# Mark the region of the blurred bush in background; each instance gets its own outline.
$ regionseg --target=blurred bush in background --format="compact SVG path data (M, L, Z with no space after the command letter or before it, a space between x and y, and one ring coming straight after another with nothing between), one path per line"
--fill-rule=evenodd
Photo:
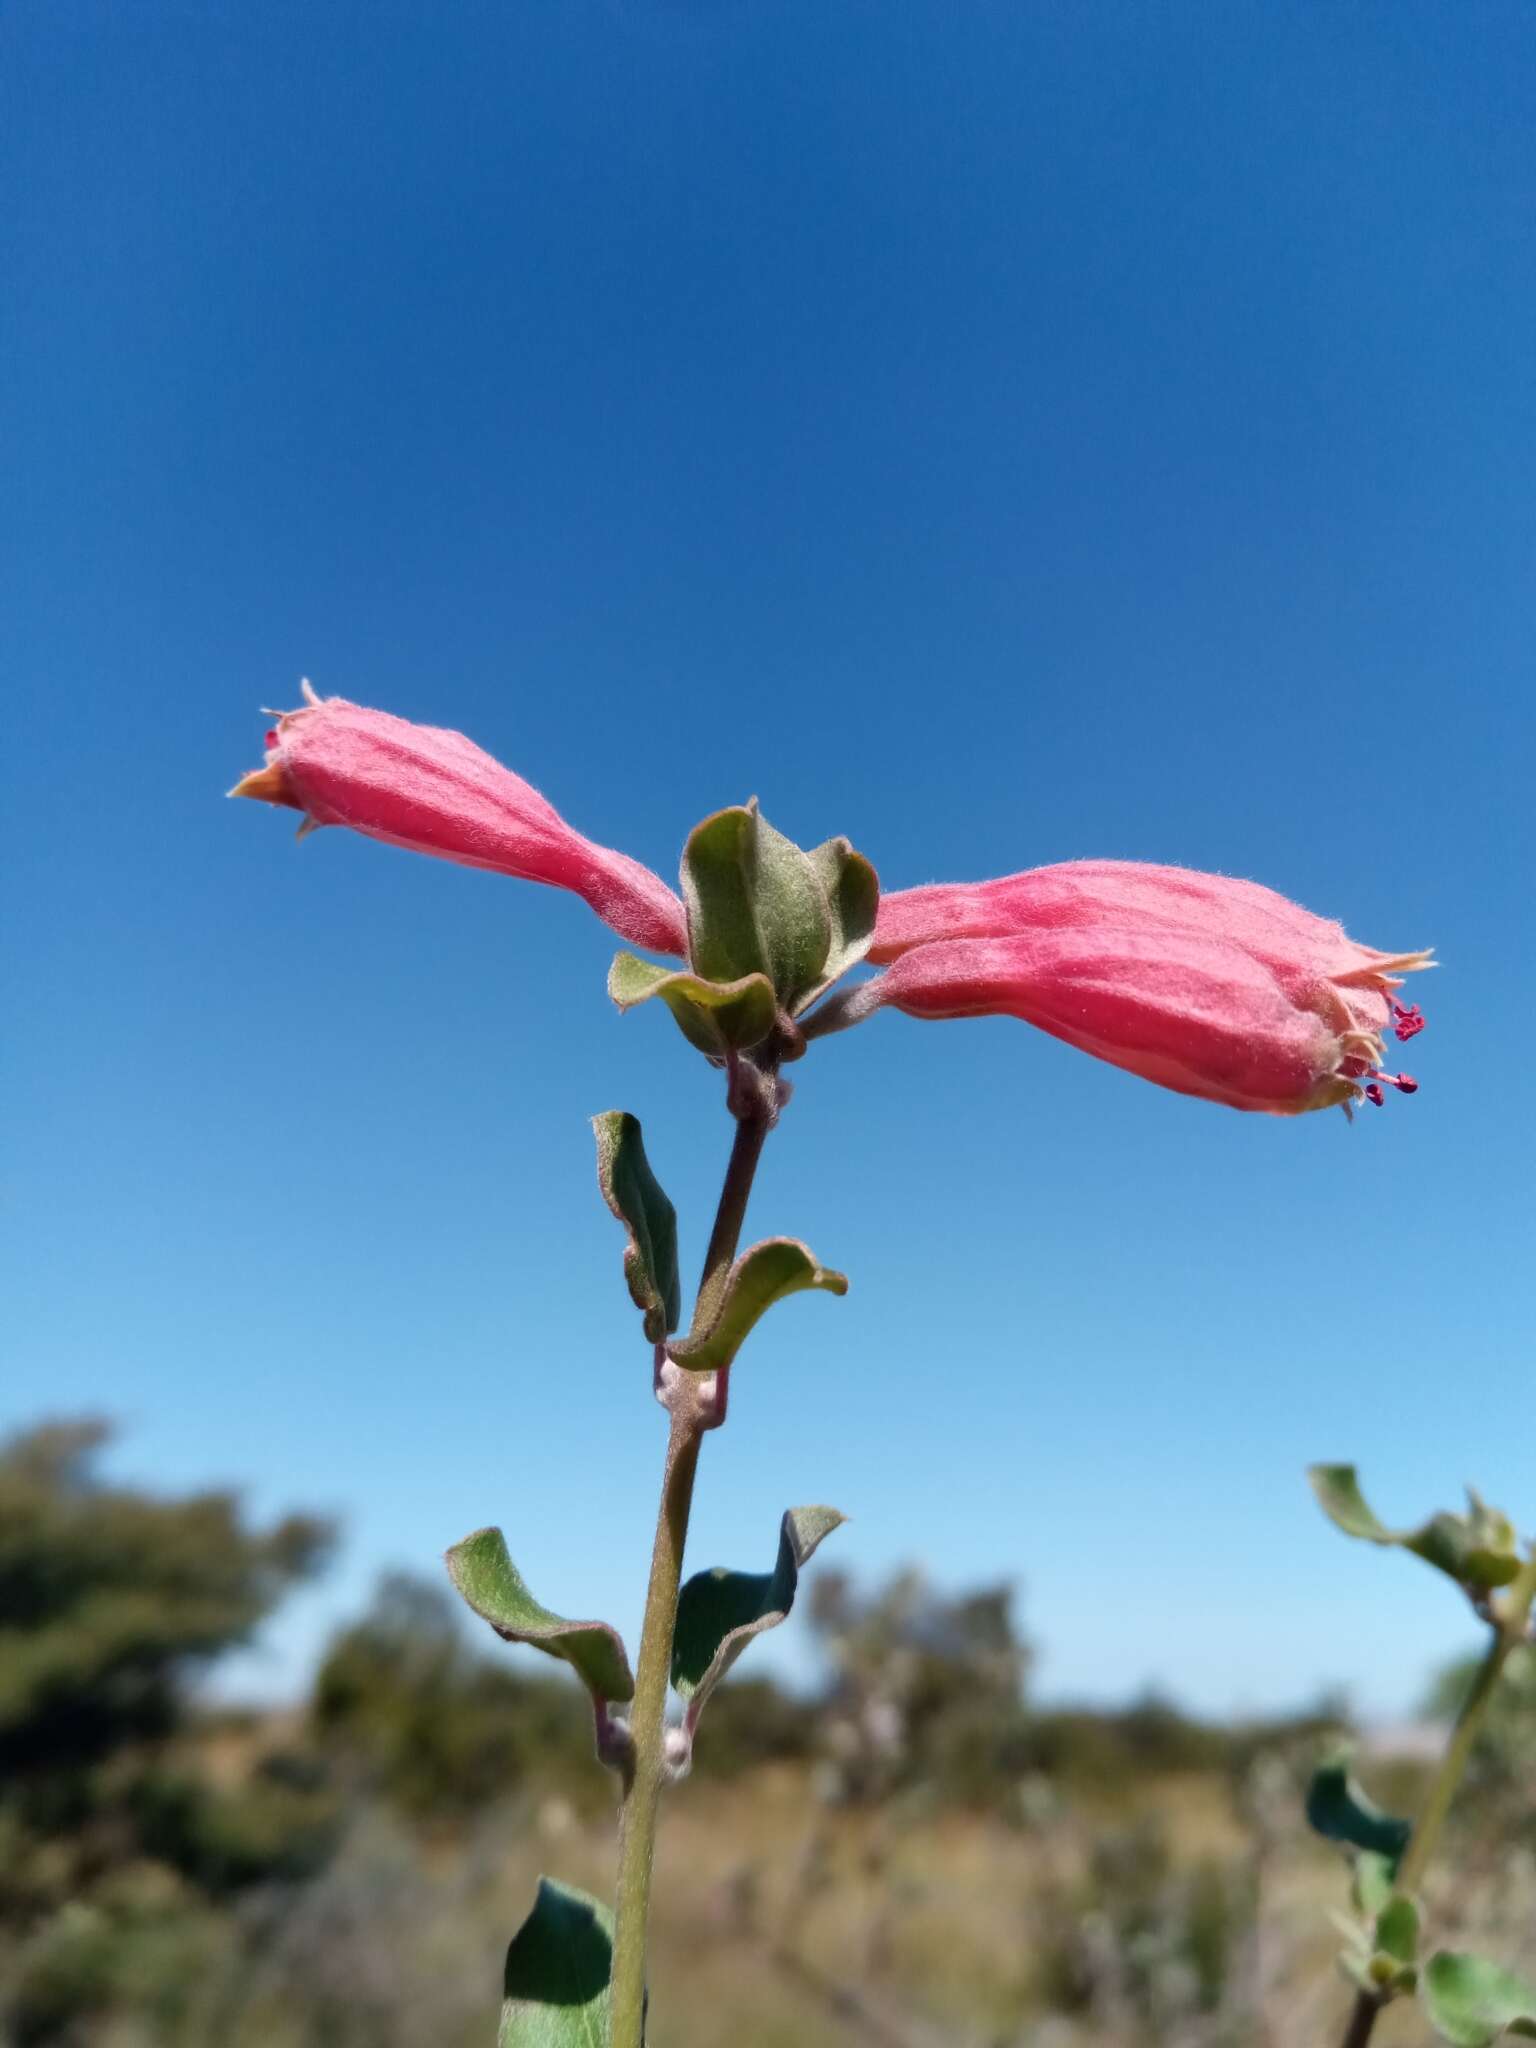
M309 1699L273 1713L200 1706L200 1679L328 1559L334 1532L313 1515L255 1528L228 1492L164 1499L101 1478L109 1427L89 1421L40 1426L0 1447L0 2042L26 2048L484 2048L494 2023L502 1952L542 1867L601 1891L610 1883L612 1791L593 1759L586 1703L572 1680L469 1634L445 1587L394 1573L326 1649ZM1114 1712L1032 1706L1029 1652L1004 1585L948 1595L911 1570L874 1589L826 1570L811 1577L807 1608L824 1676L810 1694L789 1694L761 1673L724 1686L703 1729L694 1778L673 1794L664 1835L654 1985L669 2015L668 2047L1094 2048L1310 2048L1339 2006L1326 1908L1339 1897L1335 1862L1301 1827L1302 1786L1319 1741L1345 1720L1338 1701L1289 1722L1213 1727L1152 1696ZM1536 1912L1536 1835L1521 1797L1536 1758L1536 1657L1525 1657L1488 1728L1464 1813L1455 1924L1509 1943ZM1361 1763L1393 1803L1415 1796L1423 1761L1407 1753ZM1468 1680L1460 1667L1436 1680L1427 1714L1444 1718Z

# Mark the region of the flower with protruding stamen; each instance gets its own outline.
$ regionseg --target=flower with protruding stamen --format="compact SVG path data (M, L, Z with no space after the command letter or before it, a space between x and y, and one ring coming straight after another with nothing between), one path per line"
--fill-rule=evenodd
M889 962L886 972L832 1003L821 1029L838 1028L886 1004L923 1019L1008 1013L1163 1086L1240 1108L1282 1114L1384 1098L1384 1084L1411 1094L1418 1083L1383 1070L1385 1031L1407 1040L1424 1026L1418 1007L1394 1000L1403 974L1431 964L1428 952L1386 953L1354 943L1341 927L1254 883L1150 864L1092 860L1062 864L975 885L937 885L884 896L870 959Z

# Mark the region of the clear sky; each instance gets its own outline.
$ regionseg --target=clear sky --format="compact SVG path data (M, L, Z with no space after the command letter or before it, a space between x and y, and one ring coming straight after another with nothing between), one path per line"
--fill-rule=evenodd
M919 1557L946 1586L1015 1577L1047 1693L1116 1698L1152 1680L1203 1708L1283 1705L1336 1678L1389 1711L1470 1634L1454 1594L1409 1560L1353 1548L1323 1525L1302 1484L1308 1459L1356 1457L1391 1520L1451 1504L1466 1478L1536 1525L1529 1068L1536 544L1536 22L1517 4L820 0L262 0L11 0L0 12L0 656L6 687L7 1036L3 1424L89 1407L125 1419L114 1470L165 1487L238 1481L258 1511L327 1506L345 1519L341 1568L289 1609L245 1677L280 1692L387 1562L423 1569L470 1527L501 1521L537 1593L564 1611L638 1622L662 1435L585 1119L611 1105L639 1113L696 1266L729 1134L716 1078L655 1010L618 1019L602 989L612 939L577 899L324 833L295 848L289 820L221 794L261 754L262 706L296 703L299 683L468 732L534 781L582 828L670 873L692 822L749 793L802 841L846 831L894 886L1108 854L1256 876L1385 947L1438 946L1414 1098L1359 1117L1251 1118L1168 1095L1013 1023L874 1022L813 1051L764 1169L754 1224L804 1236L853 1291L786 1304L755 1337L702 1470L692 1561L767 1565L784 1505L828 1499L853 1516L835 1551L866 1577Z

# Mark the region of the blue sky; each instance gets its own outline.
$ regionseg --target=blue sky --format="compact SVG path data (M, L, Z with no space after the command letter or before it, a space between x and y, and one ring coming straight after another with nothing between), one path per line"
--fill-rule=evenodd
M1379 1710L1400 1708L1469 1626L1431 1575L1333 1536L1303 1489L1308 1459L1357 1457L1388 1518L1417 1518L1471 1479L1533 1526L1530 1140L1536 1089L1511 1039L1530 1007L1536 420L1536 46L1522 5L1183 5L651 0L220 6L16 0L1 13L0 662L8 684L5 1424L87 1407L125 1419L115 1470L166 1487L237 1481L259 1512L316 1504L345 1518L341 1567L287 1611L240 1681L281 1693L387 1562L422 1569L471 1526L501 1521L537 1592L564 1610L637 1623L662 1437L585 1119L610 1105L639 1113L696 1263L729 1135L715 1078L656 1013L617 1019L602 991L611 938L577 900L325 833L296 848L285 818L221 799L299 683L468 732L537 783L581 828L670 872L694 820L749 793L801 840L848 832L893 887L1095 854L1164 860L1264 879L1380 946L1437 945L1416 1097L1363 1117L1248 1118L1170 1096L1007 1021L924 1026L890 1015L815 1050L763 1170L754 1225L804 1236L853 1289L787 1303L757 1335L701 1474L692 1561L767 1564L785 1504L830 1499L852 1515L838 1558L867 1577L916 1556L947 1586L1014 1577L1048 1693L1120 1698L1150 1680L1207 1709L1289 1704L1338 1679Z

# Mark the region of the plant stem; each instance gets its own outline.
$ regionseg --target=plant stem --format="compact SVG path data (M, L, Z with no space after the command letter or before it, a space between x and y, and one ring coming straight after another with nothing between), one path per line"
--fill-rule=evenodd
M621 1810L611 1988L611 2048L641 2048L644 2040L646 1935L659 1801L665 1774L666 1707L681 1573L697 1465L706 1421L693 1389L673 1407L636 1672L636 1684L629 1725L633 1746L633 1772ZM755 1173L772 1119L765 1107L739 1119L705 1261L694 1325L704 1327L713 1316L737 1249Z
M1492 1640L1458 1716L1394 1881L1398 1891L1411 1894L1418 1890L1442 1832L1488 1708L1509 1655L1525 1640L1536 1589L1536 1559L1534 1555L1510 1586L1501 1607L1494 1609ZM1366 2048L1384 2001L1378 1994L1361 1989L1340 2048Z
M611 1993L611 2048L641 2048L644 2037L646 1935L658 1804L664 1776L665 1717L673 1638L683 1556L702 1431L697 1415L679 1410L672 1418L640 1645L630 1726L633 1743L633 1774L621 1812Z
M1378 2015L1384 2006L1380 1996L1362 1989L1357 1996L1343 2040L1340 2048L1367 2048Z
M739 1120L706 1257L695 1310L694 1327L697 1332L707 1328L714 1317L737 1250L753 1181L771 1123L765 1113Z

